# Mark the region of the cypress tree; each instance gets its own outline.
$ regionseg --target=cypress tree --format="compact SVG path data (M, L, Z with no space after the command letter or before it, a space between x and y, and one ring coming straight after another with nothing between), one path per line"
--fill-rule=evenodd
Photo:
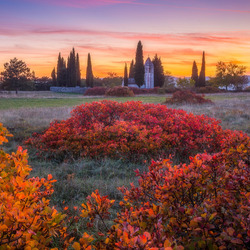
M70 64L70 56L68 56L67 61L67 86L71 84L69 84L70 82L71 69Z
M56 74L55 67L54 67L51 73L52 81L53 85L56 85Z
M129 77L130 78L134 78L134 60L132 60L130 64Z
M62 67L62 60L61 53L59 53L57 63L57 86L60 86L61 79L60 79Z
M124 86L128 86L128 74L127 67L127 63L125 63L124 74Z
M93 77L94 79L93 74L91 60L90 53L88 53L87 65L86 76L86 83L87 87L91 87L92 89L93 85Z
M203 50L202 64L200 74L199 76L198 87L204 87L206 83L205 82L205 53Z
M80 66L79 58L79 55L77 52L76 61L76 82L77 86L80 86L81 82Z
M195 87L198 87L198 81L199 79L198 74L198 70L197 65L195 60L193 63L192 70L192 74L191 79L194 80L195 84Z
M136 84L140 87L144 84L144 77L145 71L143 59L143 50L141 41L139 41L137 47L136 54L135 65L134 69L135 68L134 76Z
M67 73L66 62L62 56L61 60L61 64L60 77L60 86L67 86L67 81L68 83L67 79L68 79Z
M69 86L74 86L72 87L76 86L77 80L76 65L76 61L75 50L74 47L70 53L69 60L68 74L69 72Z
M57 86L66 86L67 82L67 74L66 63L64 59L61 55L61 53L59 53L57 65Z
M153 60L152 61L153 65L154 63L154 87L162 87L164 84L165 79L164 70L162 65L161 58L158 57L157 54L156 54Z

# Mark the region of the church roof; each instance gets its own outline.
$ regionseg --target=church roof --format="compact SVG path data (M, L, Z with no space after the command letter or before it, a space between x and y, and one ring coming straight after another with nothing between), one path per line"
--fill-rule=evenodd
M153 64L150 58L148 57L145 63L145 65L150 65L151 66Z

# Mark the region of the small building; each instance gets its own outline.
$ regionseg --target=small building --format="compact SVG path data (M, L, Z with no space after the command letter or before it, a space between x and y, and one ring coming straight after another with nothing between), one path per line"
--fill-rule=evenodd
M144 81L144 85L141 86L141 88L145 88L147 89L154 88L154 65L149 57L148 57L145 63L145 70Z

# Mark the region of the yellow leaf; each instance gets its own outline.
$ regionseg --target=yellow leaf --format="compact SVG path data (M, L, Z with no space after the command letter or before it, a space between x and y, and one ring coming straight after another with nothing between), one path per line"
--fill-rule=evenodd
M72 246L74 250L80 250L81 248L79 243L78 242L74 242L74 244Z
M213 220L213 219L217 214L218 213L214 213L210 216L209 221Z
M207 214L208 213L205 213L201 214L202 219L203 218L206 218Z
M172 244L171 243L167 238L164 243L164 248L171 247Z

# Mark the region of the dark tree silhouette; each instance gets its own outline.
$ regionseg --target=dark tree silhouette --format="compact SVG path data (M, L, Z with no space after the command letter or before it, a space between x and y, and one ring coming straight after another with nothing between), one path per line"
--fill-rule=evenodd
M198 70L197 65L195 60L193 63L192 70L192 74L191 78L195 83L195 87L198 87L198 82L199 78L198 75Z
M134 60L132 60L130 64L129 74L129 78L134 78Z
M74 47L72 50L69 55L67 59L67 65L66 67L66 62L62 56L61 57L61 53L59 53L57 64L57 86L66 86L71 87L80 86L81 81L80 68L79 56L78 52L76 55Z
M75 50L74 47L70 53L68 67L68 73L69 79L68 86L72 87L76 86L77 80L76 62Z
M3 77L3 79L2 88L6 90L15 90L17 94L19 90L28 90L32 89L32 85L33 85L31 81L34 77L34 73L32 74L26 64L26 63L21 60L19 60L16 58L12 59L11 59L9 63L8 62L4 64L4 71L0 73Z
M80 66L79 55L77 52L76 61L76 85L79 86L81 85L81 79Z
M143 59L143 49L141 41L139 41L137 47L136 54L135 65L135 69L134 78L136 83L140 88L144 83L144 77L145 71Z
M94 77L93 76L92 65L91 60L90 53L88 53L87 65L86 76L86 83L87 87L91 87L92 89L93 85L93 81Z
M228 90L228 87L232 87L236 90L242 90L242 89L248 82L248 77L245 75L246 71L246 67L241 65L238 65L232 62L231 62L227 64L225 62L219 61L216 66L216 76L210 80L210 81L218 87L226 87L226 90Z
M161 58L156 55L158 54L156 54L152 61L152 62L154 65L154 87L162 87L164 84L165 78L164 73L164 69L162 65Z
M57 86L67 86L68 79L67 74L66 62L62 56L61 57L61 53L59 53L57 65Z
M202 63L201 70L200 72L198 84L198 87L205 87L206 83L205 74L205 53L203 50Z
M56 85L56 74L55 67L54 67L51 73L52 83L54 85Z
M127 67L127 63L125 63L124 74L124 86L128 86L128 74Z

